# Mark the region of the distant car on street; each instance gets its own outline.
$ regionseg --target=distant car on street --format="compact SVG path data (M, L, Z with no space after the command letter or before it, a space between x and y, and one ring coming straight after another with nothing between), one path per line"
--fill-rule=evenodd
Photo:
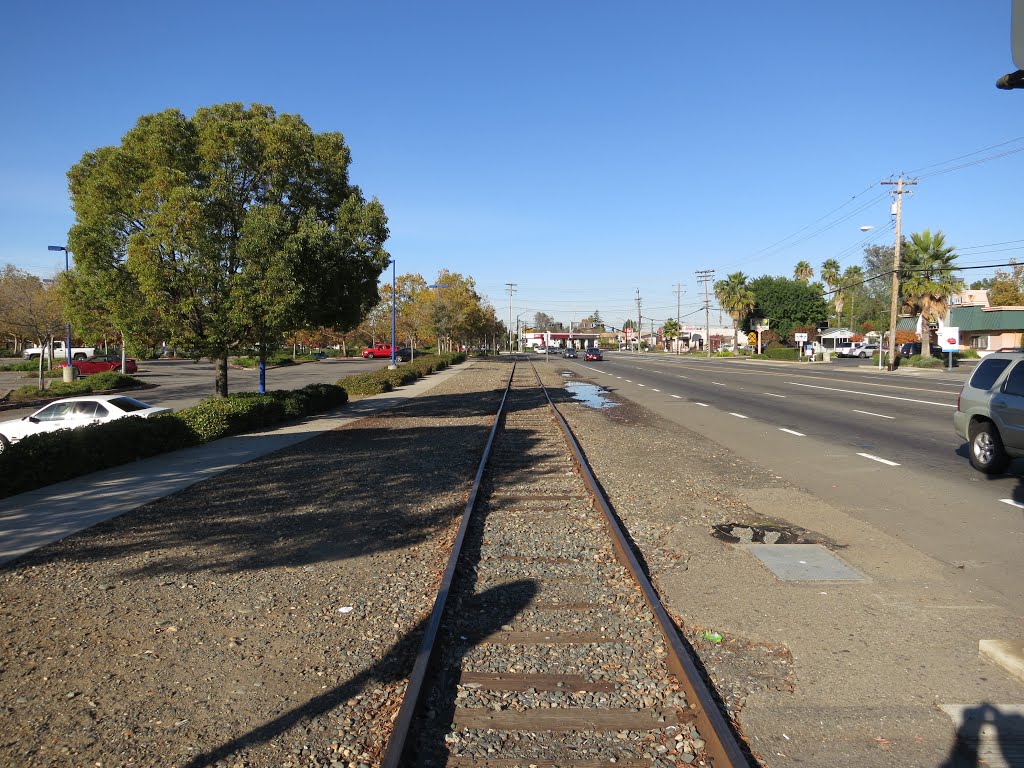
M170 408L154 406L127 396L113 394L76 397L54 401L28 416L15 420L0 422L0 456L13 444L30 435L80 427L128 417L148 418L159 414L172 412Z
M861 347L866 345L866 342L851 342L839 345L835 348L834 353L837 357L854 357L859 356L859 351Z
M574 359L578 358L578 354L575 348L567 348L563 351L562 356L564 358L572 358Z
M597 348L587 348L585 354L585 360L590 361L602 361L603 357L602 352Z

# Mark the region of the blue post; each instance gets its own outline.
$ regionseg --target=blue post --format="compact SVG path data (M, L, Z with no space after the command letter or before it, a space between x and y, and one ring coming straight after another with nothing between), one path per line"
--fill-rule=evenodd
M262 359L259 363L259 384L258 391L261 395L265 393L265 373L266 369L265 367L265 363Z

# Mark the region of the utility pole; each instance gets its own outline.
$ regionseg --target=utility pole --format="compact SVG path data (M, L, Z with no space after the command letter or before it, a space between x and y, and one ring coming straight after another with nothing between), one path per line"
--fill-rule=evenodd
M889 350L889 359L888 370L893 372L896 368L895 354L896 350L896 335L897 313L899 298L899 273L901 265L901 230L902 208L902 196L905 192L904 185L912 186L918 183L914 181L906 181L900 176L896 182L888 181L880 182L884 185L895 185L896 189L893 193L895 197L895 237L891 308L890 315Z
M678 283L675 291L677 298L677 310L676 321L677 327L675 340L676 354L680 353L681 320L681 296L684 292L683 287L681 283Z
M709 283L713 280L715 270L709 269L707 270L701 270L696 272L697 281L704 284L705 298L705 314L706 318L705 335L705 345L706 357L710 357L711 352L710 333L710 302L708 289Z
M506 283L509 294L509 320L508 331L509 337L508 341L509 347L508 346L510 355L513 347L512 332L512 297L518 284L510 283Z
M637 325L636 329L637 335L637 351L640 351L640 341L642 329L641 306L642 302L639 289L636 289L637 296L636 300L637 306Z

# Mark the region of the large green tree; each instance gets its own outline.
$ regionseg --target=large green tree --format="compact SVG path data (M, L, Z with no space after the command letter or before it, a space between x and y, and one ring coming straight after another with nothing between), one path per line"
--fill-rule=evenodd
M930 355L931 337L928 323L937 321L946 314L949 296L964 289L963 280L955 274L957 254L954 247L946 245L944 234L940 230L933 234L927 229L922 232L912 234L901 264L901 292L905 309L922 315L922 355Z
M800 281L781 277L763 276L749 282L748 286L756 298L755 316L768 318L771 322L771 327L784 340L789 340L795 326L816 326L826 321L828 316L828 305L822 295L821 285L816 283L809 285Z
M377 279L390 260L383 246L388 234L386 216L378 200L367 201L349 179L350 152L340 132L316 133L297 115L277 114L270 106L231 103L199 109L191 119L175 109L141 117L119 145L88 152L68 173L76 220L68 240L76 261L71 280L94 282L97 289L115 291L114 299L105 307L110 324L128 333L130 302L142 302L176 344L217 361L216 394L227 395L227 357L238 346L259 345L263 355L290 331L321 326L352 328L378 300Z
M756 296L750 289L747 276L741 272L736 272L728 275L724 280L717 281L714 285L714 293L720 305L730 316L733 320L734 328L734 350L739 346L738 337L739 324L750 314L756 305Z

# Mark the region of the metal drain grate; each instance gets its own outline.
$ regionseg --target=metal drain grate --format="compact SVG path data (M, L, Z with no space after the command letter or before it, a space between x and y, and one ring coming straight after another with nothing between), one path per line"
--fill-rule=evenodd
M786 581L853 581L866 580L865 576L844 563L822 546L807 544L750 544L745 547L763 563L780 579Z

